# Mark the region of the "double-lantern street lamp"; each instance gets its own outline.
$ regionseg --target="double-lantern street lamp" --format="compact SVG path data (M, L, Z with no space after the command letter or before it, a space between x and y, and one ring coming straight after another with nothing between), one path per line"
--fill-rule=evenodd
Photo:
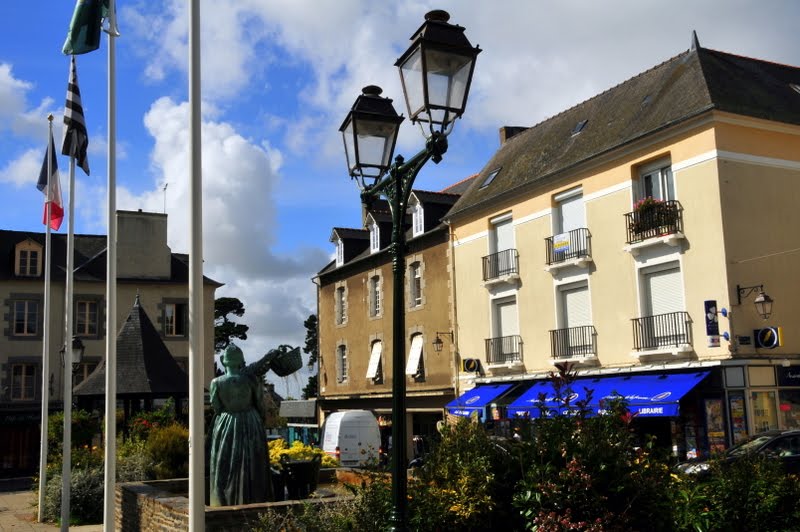
M426 140L425 148L407 161L399 155L391 162L402 117L395 110L390 99L381 96L382 89L372 85L365 87L340 127L343 136L349 175L356 180L360 190L362 203L369 205L376 199L385 198L390 206L392 217L392 237L390 249L393 264L392 389L392 499L393 507L390 523L392 531L406 530L407 486L406 417L404 359L405 348L404 279L405 228L403 223L414 181L422 167L430 160L438 164L448 147L447 136L452 130L455 121L465 110L476 58L481 50L471 45L464 34L464 28L449 23L449 13L437 9L428 13L424 22L411 38L412 44L397 61L410 120L419 125Z

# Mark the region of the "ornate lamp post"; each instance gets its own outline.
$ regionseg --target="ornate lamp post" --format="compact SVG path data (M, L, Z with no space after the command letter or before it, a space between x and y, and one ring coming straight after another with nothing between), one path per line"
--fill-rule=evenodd
M392 386L392 501L391 530L405 531L407 510L406 387L404 370L405 342L404 264L405 244L404 216L414 181L422 167L431 159L438 164L448 147L447 136L452 130L454 123L464 112L479 47L473 47L464 35L464 28L449 23L449 13L438 10L427 13L424 22L411 38L412 44L396 63L399 68L410 119L419 125L426 139L426 147L407 161L399 154L391 166L391 161L402 117L394 110L391 99L381 97L382 90L375 86L365 87L340 127L343 136L349 174L356 180L360 190L362 203L369 205L375 199L386 198L392 212L392 240L390 248L393 265Z

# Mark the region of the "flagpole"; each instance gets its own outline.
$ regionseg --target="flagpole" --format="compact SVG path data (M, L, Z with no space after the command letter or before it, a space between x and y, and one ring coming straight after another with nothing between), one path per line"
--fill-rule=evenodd
M42 391L40 449L39 480L38 522L44 522L44 513L47 473L48 438L49 394L49 377L50 373L49 364L51 331L50 322L51 272L51 227L50 223L51 215L51 187L49 186L46 201L46 232L44 261L44 307L43 311L44 321L42 360ZM48 117L49 125L49 133L47 145L47 174L49 179L52 174L52 152L53 146L50 140L52 136L52 127L53 116L51 113Z
M62 467L61 526L61 530L66 532L69 528L71 484L71 449L72 393L73 369L72 365L73 297L74 245L74 206L75 172L75 159L70 157L69 182L68 230L67 243L65 313L64 356L63 355L64 377L63 404L64 421L63 436Z
M106 292L107 306L106 315L105 436L104 509L103 528L104 532L113 532L115 523L116 444L116 407L117 403L116 388L116 371L117 363L116 342L117 298L116 287L117 269L116 220L116 87L115 64L115 40L119 35L116 25L115 1L110 0L109 5L108 50L108 147L107 165L108 179L107 202L107 281Z
M189 532L203 532L205 528L205 487L204 402L203 375L205 356L204 349L202 222L202 177L201 138L200 33L200 9L199 0L191 0L189 11L189 99L190 115L189 119L190 141L190 232L191 247L189 261L189 440Z

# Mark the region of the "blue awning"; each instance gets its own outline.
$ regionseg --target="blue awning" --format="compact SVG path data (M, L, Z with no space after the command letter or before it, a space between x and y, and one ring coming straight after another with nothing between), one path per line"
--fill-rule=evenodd
M477 411L480 418L484 408L511 388L514 384L499 384L495 385L479 385L466 392L446 405L449 414L459 416L468 417Z
M556 412L565 413L572 409L579 401L586 401L590 390L591 398L588 402L590 415L600 414L604 412L604 403L615 396L625 398L631 413L640 417L679 416L679 401L685 395L710 373L707 371L694 373L654 374L588 378L580 378L573 383L568 406L563 399L557 399L551 381L538 381L507 408L510 415L537 417L541 415L540 409L546 409L545 415L550 415Z

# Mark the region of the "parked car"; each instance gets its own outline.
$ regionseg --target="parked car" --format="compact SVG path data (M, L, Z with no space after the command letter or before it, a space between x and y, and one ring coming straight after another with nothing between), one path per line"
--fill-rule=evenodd
M755 454L764 455L779 460L787 473L794 474L800 474L800 430L769 430L755 435L723 452L718 458L725 463L729 463L748 455ZM692 475L701 475L707 473L711 464L711 460L698 459L680 463L675 466L676 472Z

